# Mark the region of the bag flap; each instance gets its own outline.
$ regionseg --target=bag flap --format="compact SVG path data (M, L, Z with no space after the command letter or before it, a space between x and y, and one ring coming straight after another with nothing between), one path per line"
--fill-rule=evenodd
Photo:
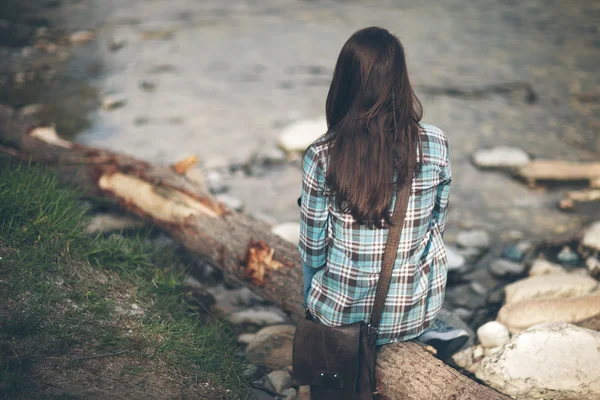
M360 345L361 331L367 326L362 322L336 327L330 327L303 319L297 326L293 344L293 375L299 385L310 385L353 390L357 387L360 359Z

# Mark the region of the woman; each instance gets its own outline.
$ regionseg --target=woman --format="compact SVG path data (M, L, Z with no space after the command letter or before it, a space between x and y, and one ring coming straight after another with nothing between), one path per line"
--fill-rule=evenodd
M315 319L331 327L368 320L371 312L393 208L398 189L406 182L412 182L411 194L391 283L377 337L377 345L417 338L436 347L444 357L461 347L468 338L467 332L450 328L436 321L443 301L447 277L447 261L442 237L446 223L451 173L446 135L434 126L420 123L422 113L421 106L409 82L403 47L397 38L383 28L371 27L356 32L344 45L339 56L326 103L328 132L308 148L303 159L303 181L301 202L301 229L299 249L304 265L305 305ZM407 176L409 162L417 162L414 176Z

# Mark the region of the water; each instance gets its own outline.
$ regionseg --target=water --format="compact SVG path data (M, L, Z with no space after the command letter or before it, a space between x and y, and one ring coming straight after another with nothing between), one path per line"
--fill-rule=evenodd
M383 1L217 0L110 0L69 3L64 0L52 16L66 30L95 29L95 42L75 52L66 73L79 76L102 97L113 96L126 100L125 107L109 111L100 108L92 114L90 124L77 124L77 140L85 144L110 148L156 163L171 163L195 153L207 169L226 170L229 166L272 151L282 127L295 120L322 116L332 69L342 44L357 28L378 24L399 35L406 48L411 74L425 108L425 121L440 126L450 137L454 175L449 237L461 227L480 226L501 238L509 229L546 237L576 229L599 213L564 214L554 205L561 196L558 191L533 190L503 174L477 171L470 163L471 152L484 146L509 145L523 148L536 157L587 160L598 159L600 122L598 104L577 101L577 94L598 94L600 87L597 65L600 58L598 21L600 2L579 0L568 2L534 0L526 2L487 0ZM274 221L285 222L299 218L295 201L300 191L300 170L297 163L286 163L249 177L240 172L223 175L233 196L243 199L248 212L270 215ZM491 94L473 99L424 94L429 87L472 87L513 81L531 82L539 101L529 105L521 92L507 95Z

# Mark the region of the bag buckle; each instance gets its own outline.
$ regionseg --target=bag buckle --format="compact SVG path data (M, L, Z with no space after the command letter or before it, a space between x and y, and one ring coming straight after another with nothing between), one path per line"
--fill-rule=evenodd
M378 332L378 326L375 326L371 324L368 324L367 327L367 335L376 335Z

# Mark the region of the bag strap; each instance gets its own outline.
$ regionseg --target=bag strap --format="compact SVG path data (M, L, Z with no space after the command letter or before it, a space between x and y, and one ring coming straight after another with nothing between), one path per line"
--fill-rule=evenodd
M415 167L415 162L411 162L409 165L408 177L403 187L399 189L392 217L392 224L389 231L384 254L382 267L376 290L375 300L368 328L368 334L376 334L378 330L382 315L391 280L392 273L397 255L402 228L406 217L412 184L413 175Z

